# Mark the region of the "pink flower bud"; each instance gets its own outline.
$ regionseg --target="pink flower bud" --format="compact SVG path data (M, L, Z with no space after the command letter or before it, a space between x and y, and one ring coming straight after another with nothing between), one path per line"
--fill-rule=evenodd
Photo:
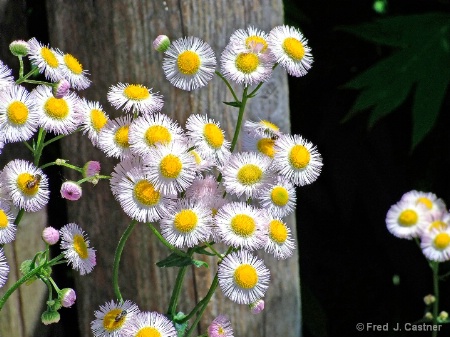
M80 186L76 183L72 181L67 181L62 184L60 192L62 197L68 200L75 201L79 199L82 195L82 191L81 186Z
M165 35L160 35L153 41L153 45L154 49L160 52L164 52L168 49L170 45L170 41L168 37Z
M61 303L63 307L68 308L70 307L75 303L76 299L76 295L75 291L71 288L64 288L63 290L62 288L60 295Z
M100 173L101 166L99 161L89 161L84 165L83 170L83 177L92 177Z
M58 242L60 237L59 235L59 231L52 227L45 227L42 233L42 238L46 244L47 243L49 245L53 245L57 243Z
M60 79L59 81L53 84L52 91L54 97L57 98L62 98L68 94L70 89L70 83L65 79Z

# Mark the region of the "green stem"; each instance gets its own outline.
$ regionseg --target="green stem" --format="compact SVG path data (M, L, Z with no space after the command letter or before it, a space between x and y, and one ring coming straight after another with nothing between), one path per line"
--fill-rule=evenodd
M39 128L38 137L36 146L34 150L34 165L38 167L39 165L40 157L41 157L44 146L44 142L46 134L45 130L43 128Z
M118 278L120 261L121 257L125 244L137 222L137 221L133 220L128 226L123 234L120 239L116 249L114 257L113 270L113 286L115 294L119 302L123 302L123 300L119 287Z
M183 257L190 257L186 253L178 249L169 243L159 232L151 223L147 223L147 224L149 227L157 237L160 241L162 243L171 251L176 254Z
M245 87L242 96L242 100L239 109L238 117L236 126L232 142L230 149L230 152L233 152L237 142L241 127L245 110L246 104L248 98L247 94L248 90L248 87Z
M78 167L74 165L69 164L64 162L60 163L58 163L55 161L44 164L40 168L42 169L47 168L47 167L55 165L62 166L72 169L81 173L83 172L83 169Z
M19 71L19 78L23 77L24 69L24 65L22 56L18 56L20 66Z
M172 293L169 305L168 311L167 313L173 318L176 314L176 308L178 303L178 299L181 292L183 282L188 266L184 266L179 269L176 280L175 286ZM189 248L188 253L188 257L192 257L194 250Z
M54 137L50 139L46 142L43 144L43 148L44 147L56 141L65 137L67 135L62 135L64 134L60 135Z
M438 325L438 319L439 297L439 262L431 262L431 266L433 273L433 293L434 291L435 300L433 304L433 308L432 312L433 316L433 325ZM437 327L435 331L434 328L432 332L432 337L436 337L438 333Z
M24 76L19 78L19 79L16 80L16 84L19 84L27 80L27 78L28 78L39 71L39 69L37 68L32 69L29 73L28 73Z
M45 267L52 266L58 263L64 256L65 255L61 254L60 255L51 260L46 263L43 264L32 270L26 274L13 284L7 291L0 300L0 312L7 300L14 291L20 286L37 274Z
M219 71L215 71L215 74L219 76L224 82L227 86L231 93L235 101L235 102L239 102L238 98L230 84L227 80Z
M211 245L207 242L205 242L205 245L220 259L222 259L222 255L215 250L212 245Z
M24 209L20 209L15 219L14 223L15 227L16 225L17 227L21 220L21 219L23 216L25 212Z

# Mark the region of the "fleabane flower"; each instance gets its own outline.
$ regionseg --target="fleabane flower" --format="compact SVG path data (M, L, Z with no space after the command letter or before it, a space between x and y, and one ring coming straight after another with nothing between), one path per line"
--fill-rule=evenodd
M283 177L278 176L276 181L270 183L265 187L258 191L257 198L262 208L264 208L268 212L273 215L281 218L291 213L295 210L296 202L296 194L295 187L290 181Z
M157 113L156 114L144 115L137 118L131 123L129 133L129 140L131 151L135 154L141 156L145 156L150 149L154 148L156 144L168 144L178 140L182 140L183 131L178 124L165 114Z
M17 85L12 85L0 92L0 130L3 140L8 143L11 142L27 141L33 136L37 129L39 118L34 101L30 95L24 87Z
M186 190L185 197L193 199L200 200L203 202L207 203L213 199L219 197L223 196L223 190L220 188L215 176L211 175L204 176L197 176L192 183Z
M170 39L165 35L160 35L156 37L152 44L155 50L159 52L164 52L169 48L170 44Z
M263 155L269 157L267 158L273 159L275 155L275 139L267 137L259 137L261 136L254 137L246 132L242 132L242 150L245 152L255 152Z
M68 94L70 93L71 86L69 81L64 78L62 79L61 79L57 82L53 84L52 89L52 93L55 98L62 98Z
M62 198L72 201L75 201L80 199L82 195L82 189L80 185L73 181L66 181L61 185L60 192Z
M214 218L215 224L216 226L214 235L217 235L226 245L249 250L256 250L262 248L266 242L267 232L264 227L265 223L265 218L262 212L252 206L242 202L232 202L226 204L220 208Z
M124 159L131 157L132 153L130 148L129 137L129 130L132 120L132 116L129 114L108 121L101 131L98 137L98 147L109 157Z
M230 37L230 42L234 44L240 45L241 47L249 49L254 48L259 45L258 52L263 53L268 52L268 41L267 43L268 34L263 31L256 28L250 25L247 29L239 29L232 33Z
M9 46L9 48L11 52L14 56L21 57L28 55L30 47L29 46L28 42L27 42L23 40L16 40L12 42L11 42Z
M424 205L428 211L429 214L434 217L440 217L442 214L447 212L445 204L443 200L437 197L434 193L413 190L406 193L402 196L401 200L408 201L413 203L420 204Z
M233 331L232 327L231 322L225 315L219 315L212 321L208 328L208 337L233 337Z
M91 82L87 76L89 74L87 70L84 69L82 65L77 58L71 54L67 53L63 55L58 55L59 61L61 65L61 71L64 77L70 84L70 86L77 90L82 90L87 88L90 86Z
M76 299L76 295L75 291L71 288L65 288L61 290L61 291L58 295L61 301L61 305L66 308L69 308L75 303Z
M265 251L272 255L278 259L286 259L292 256L295 246L294 240L292 237L290 228L282 220L277 218L269 217L268 219L268 223L266 224L268 233L267 240L264 247Z
M12 70L0 60L0 91L1 91L13 85L15 85L15 83L14 79L12 75Z
M299 135L282 135L275 141L275 155L273 161L273 168L278 171L279 174L287 178L296 186L302 186L310 184L316 180L320 174L323 165L321 156L314 145Z
M286 69L287 73L296 77L304 76L309 70L313 62L313 58L311 52L311 48L307 45L307 41L302 34L297 28L284 25L275 27L270 31L268 39L269 48L276 60L282 67Z
M134 157L122 161L115 166L110 181L111 190L114 196L118 201L125 213L131 218L141 222L151 222L160 219L162 212L167 205L168 199L165 194L155 187L155 184L149 179L144 170L142 159L138 157Z
M168 318L161 314L156 312L141 312L136 315L133 318L127 326L123 330L123 337L177 337L177 332L172 322Z
M243 47L239 44L234 44L232 42L226 46L221 56L221 67L223 76L229 80L245 86L250 86L262 82L266 82L271 76L274 63L274 59L272 54L259 52L253 48L249 48Z
M49 245L53 245L57 243L58 242L60 238L59 231L54 228L49 226L49 227L44 228L44 229L41 236L44 242Z
M395 236L400 238L411 239L420 236L426 227L428 222L425 206L407 201L400 201L391 206L386 215L386 223L388 231Z
M96 257L95 250L89 247L90 243L84 231L75 223L68 223L59 230L61 239L60 247L63 252L64 256L67 260L69 265L72 265L72 269L79 271L81 276L91 272L96 264Z
M197 37L179 38L171 44L164 54L163 67L164 74L171 84L178 88L189 91L205 86L213 77L216 65L216 59L213 51L209 45Z
M272 172L269 168L270 168L272 161L270 158L254 152L239 152L231 154L227 162L221 170L223 175L223 184L227 192L237 195L239 198L242 194L247 198L256 196L257 192L261 189L267 186L268 183L272 181L273 177Z
M96 161L89 161L83 166L83 170L82 174L84 178L89 177L93 177L100 173L101 167L101 166L100 162Z
M178 248L191 247L208 240L211 234L212 213L209 209L201 203L188 199L180 199L172 207L167 207L163 213L160 221L161 233L167 241Z
M80 121L80 116L76 106L78 105L79 99L77 95L73 92L70 93L61 98L57 98L53 96L51 88L45 85L38 85L32 92L32 97L36 102L37 109L39 117L39 124L46 131L59 135L67 135L73 133L78 128Z
M224 131L220 128L220 124L209 118L207 116L195 114L190 116L187 120L185 126L187 130L187 134L196 150L201 155L203 155L207 158L212 158L217 161L218 165L224 163L228 158L230 154L230 142L226 140Z
M0 244L5 244L14 241L17 229L14 223L15 218L12 213L10 207L8 203L0 199Z
M224 258L219 265L218 270L218 274L219 286L226 297L239 304L251 304L263 297L268 288L270 279L270 272L263 261L254 256L249 252L245 250L241 250L236 252L231 253Z
M8 194L11 198L12 202L16 207L21 208L28 212L36 212L43 208L48 202L50 193L48 183L48 179L41 169L37 168L31 163L25 160L16 159L6 164L1 174L1 179Z
M10 269L5 256L4 253L3 247L0 247L0 288L2 288L6 283L8 279L9 271Z
M194 158L188 153L188 149L186 145L180 142L174 142L167 145L157 144L154 148L149 150L144 158L145 166L145 171L150 181L154 184L156 188L167 194L174 194L185 190L192 182L196 175L196 164Z
M448 212L444 212L442 213L440 212L435 215L431 215L428 210L426 217L426 224L424 227L423 231L441 230L445 230L450 227L450 213Z
M162 96L157 93L153 93L152 90L141 84L118 83L117 85L111 86L107 94L107 100L117 110L121 109L125 112L129 112L147 114L158 112L161 110L164 104Z
M247 120L244 124L243 130L247 132L254 137L267 137L276 139L282 134L278 126L274 123L267 120L261 120L257 122L255 121Z
M139 313L139 309L137 305L129 300L126 300L122 303L111 300L100 306L100 309L95 311L95 319L91 323L91 329L95 337L122 337L125 329L135 317Z
M249 303L249 307L251 310L252 314L256 314L255 315L260 313L264 310L265 304L264 300L261 299L257 300L257 301L250 304Z
M52 81L56 82L63 76L61 68L60 58L62 55L61 51L42 44L33 37L28 42L29 48L29 54L28 56L32 65L36 66L39 70L39 72L44 74L46 78Z
M433 228L432 230L424 231L421 236L421 241L420 245L423 253L426 257L429 260L438 262L442 262L450 260L450 227L445 228Z
M94 146L98 146L98 141L100 132L105 126L109 120L109 117L103 109L100 103L95 101L89 101L84 98L79 101L78 110L80 114L81 124L81 128L83 132L83 135L86 134L93 144Z

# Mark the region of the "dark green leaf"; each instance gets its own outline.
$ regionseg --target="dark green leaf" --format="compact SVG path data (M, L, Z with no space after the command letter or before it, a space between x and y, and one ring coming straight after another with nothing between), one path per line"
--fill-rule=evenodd
M205 249L205 247L197 247L196 249L195 247L195 252L201 254L211 256L215 256L215 254Z
M156 263L157 266L162 268L165 267L180 267L187 266L193 263L191 258L187 256L184 257L179 255L175 253L173 253L169 255L169 256L162 260Z
M233 101L234 102L223 102L224 104L238 108L240 108L241 104L241 102L237 102Z
M208 268L209 267L207 263L203 261L197 260L192 260L193 264L197 267L199 268L200 267L204 267Z

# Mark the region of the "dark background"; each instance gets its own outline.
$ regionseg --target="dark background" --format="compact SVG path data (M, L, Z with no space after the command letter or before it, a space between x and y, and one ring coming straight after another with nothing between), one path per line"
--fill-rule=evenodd
M349 336L431 336L431 333L356 332L356 323L391 324L413 322L422 318L424 313L423 297L433 291L431 270L415 242L394 238L386 229L385 216L390 206L398 201L404 193L413 189L434 192L450 205L450 168L449 96L444 100L439 118L432 132L411 152L411 97L391 114L380 121L371 129L367 128L368 113L362 113L345 123L340 123L353 104L359 92L341 88L345 83L381 59L391 55L392 49L371 43L339 30L335 27L373 21L377 18L437 11L448 12L450 8L449 0L389 0L386 14L376 13L372 7L373 1L361 0L331 1L321 0L286 0L286 22L301 28L312 49L314 64L309 74L302 78L289 78L292 122L292 133L299 134L316 144L324 159L323 173L315 183L298 189L298 204L297 209L304 337ZM48 39L44 0L28 0L27 5L27 24L30 35L45 43ZM62 324L54 325L54 333L60 333L62 328L67 337L77 337L76 312L62 310ZM441 310L450 311L449 281L441 283ZM440 336L450 336L449 326L441 328ZM63 211L61 204L51 204L54 210ZM399 276L399 285L393 284L393 276ZM450 270L446 262L441 268L444 272ZM417 40L418 48L424 42Z

